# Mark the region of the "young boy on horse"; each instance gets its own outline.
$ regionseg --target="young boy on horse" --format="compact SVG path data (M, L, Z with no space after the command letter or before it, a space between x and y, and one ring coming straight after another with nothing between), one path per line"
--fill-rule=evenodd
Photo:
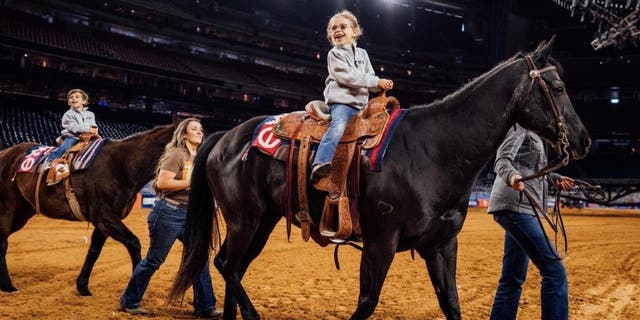
M317 153L312 165L311 181L317 181L321 178L329 176L331 169L331 162L338 144L351 117L367 105L369 97L369 91L389 90L393 88L393 81L386 79L381 79L376 76L366 51L356 46L356 39L363 34L356 17L347 9L332 16L327 26L327 38L334 46L328 53L327 61L329 74L325 81L326 86L324 92L325 101L330 108L331 118L329 126L318 147Z
M70 148L79 141L79 136L83 133L89 132L95 134L99 131L95 120L95 116L93 112L87 110L87 106L89 99L87 93L80 89L71 89L67 95L67 102L70 108L64 114L61 121L63 129L61 132L61 137L62 141L61 145L50 153L47 160L51 161L60 157Z

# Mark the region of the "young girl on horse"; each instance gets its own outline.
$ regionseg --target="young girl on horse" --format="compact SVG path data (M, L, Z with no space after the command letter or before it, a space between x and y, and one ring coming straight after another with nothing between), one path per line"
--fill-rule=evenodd
M356 39L363 34L357 19L350 11L345 10L334 15L329 21L327 27L327 38L335 46L328 52L327 61L329 74L325 81L326 86L324 92L325 101L330 108L331 116L331 121L327 130L320 143L312 166L311 181L314 182L329 175L331 170L331 163L337 146L351 117L367 105L370 91L388 90L393 88L393 81L386 79L381 79L376 76L366 51L356 46Z

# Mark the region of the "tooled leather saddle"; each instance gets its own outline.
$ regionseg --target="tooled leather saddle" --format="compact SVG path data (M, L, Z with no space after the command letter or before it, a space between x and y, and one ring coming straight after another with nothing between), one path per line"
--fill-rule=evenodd
M314 185L316 189L327 192L321 217L319 222L312 221L308 208L307 187L311 144L320 142L330 123L329 107L323 101L313 101L307 104L304 111L294 112L283 116L273 129L274 136L291 141L287 163L287 187L288 193L287 234L290 235L292 217L295 216L301 227L303 240L307 242L310 236L321 245L329 244L327 239L347 239L354 233L358 237L360 233L357 205L359 194L359 175L362 150L376 147L382 139L383 130L389 119L389 112L401 106L395 97L387 97L384 95L371 99L366 107L350 119L332 160L330 175L317 181ZM292 201L294 197L293 182L294 176L297 176L297 209L295 215L292 208L296 206ZM297 171L295 175L293 169L295 144L299 144L297 158ZM310 226L318 224L317 230Z

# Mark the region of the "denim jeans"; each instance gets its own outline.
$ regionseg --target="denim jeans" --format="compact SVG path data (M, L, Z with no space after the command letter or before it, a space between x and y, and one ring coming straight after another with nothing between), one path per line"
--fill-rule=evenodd
M332 160L337 146L341 139L347 124L353 115L359 112L359 110L348 105L342 104L330 104L331 120L329 126L318 147L315 158L312 165L330 163Z
M135 268L126 289L120 298L120 303L128 308L138 308L151 278L154 273L165 260L170 250L176 239L183 241L184 226L186 214L186 209L179 208L170 204L160 198L155 204L148 217L148 221L150 240L150 246L146 256ZM212 282L209 271L208 262L193 286L194 294L194 309L196 313L206 312L215 309L216 299L213 291Z
M509 210L494 214L494 220L505 229L504 252L501 277L499 282L492 309L490 319L495 320L516 319L517 312L523 284L526 278L528 264L530 259L538 269L542 277L541 292L541 319L545 320L568 319L568 288L565 268L562 262L548 246L547 239L535 216L528 214L520 214Z
M79 139L75 137L66 137L62 138L64 139L60 146L50 152L47 158L47 160L53 160L58 158L62 156L66 150L67 150L77 143Z

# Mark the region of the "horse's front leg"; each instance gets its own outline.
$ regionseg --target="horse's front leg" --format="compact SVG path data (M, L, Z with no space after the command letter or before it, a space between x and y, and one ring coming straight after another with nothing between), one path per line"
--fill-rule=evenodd
M12 197L13 194L6 193L1 195L5 197L2 201L6 203L0 203L0 291L13 292L19 290L13 286L10 278L6 261L6 255L8 247L8 238L10 234L20 230L33 215L33 210L24 201ZM7 202L15 201L15 205L7 205ZM20 214L16 214L16 212L20 212Z
M107 237L103 232L96 228L92 234L90 246L86 256L84 264L80 273L76 280L76 285L78 293L82 296L91 296L92 294L88 288L89 277L96 262L106 241Z
M8 269L6 262L6 254L8 246L8 233L5 233L3 229L0 233L0 290L7 292L13 292L19 290L13 286L11 280L9 276Z
M453 237L442 246L436 249L419 250L426 262L427 267L432 284L436 292L439 302L440 307L445 315L447 320L452 320L461 319L461 315L458 295L456 281L457 245L457 237Z
M360 291L357 308L351 318L352 320L359 319L366 319L372 315L378 302L382 286L394 257L397 247L397 237L390 234L386 237L380 237L370 240L365 240L360 268Z

